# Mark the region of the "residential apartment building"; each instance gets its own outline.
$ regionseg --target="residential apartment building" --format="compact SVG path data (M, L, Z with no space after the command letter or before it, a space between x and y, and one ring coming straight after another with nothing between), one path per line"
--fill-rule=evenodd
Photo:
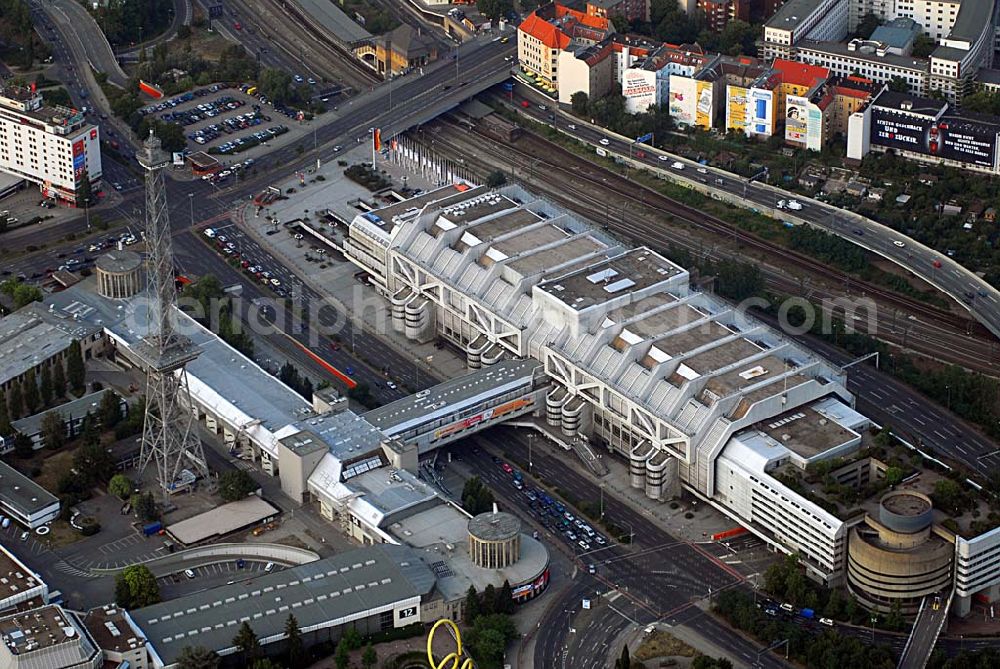
M47 107L33 85L29 87L9 85L0 88L0 170L37 184L43 195L76 205L78 190L84 177L89 178L93 191L99 188L102 175L99 128L89 123L82 112L62 107Z
M650 0L588 0L586 7L586 13L591 16L607 19L612 19L619 15L630 22L643 21L648 21L650 16Z
M591 15L554 3L543 7L531 13L518 27L518 54L519 64L523 71L534 77L537 83L553 93L559 91L559 53L568 49L584 49L600 43L613 33L609 19Z

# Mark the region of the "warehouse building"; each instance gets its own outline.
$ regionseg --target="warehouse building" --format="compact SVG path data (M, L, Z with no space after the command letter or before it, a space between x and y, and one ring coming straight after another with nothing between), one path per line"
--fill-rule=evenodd
M332 557L207 590L125 613L131 627L130 632L145 638L153 669L175 667L184 647L195 645L210 648L223 657L238 652L232 641L241 624L246 621L255 632L265 653L281 652L286 637L284 630L289 615L295 615L305 645L337 641L346 627L353 627L365 636L437 618L440 612L434 596L435 573L412 548L390 545L378 545L349 551Z

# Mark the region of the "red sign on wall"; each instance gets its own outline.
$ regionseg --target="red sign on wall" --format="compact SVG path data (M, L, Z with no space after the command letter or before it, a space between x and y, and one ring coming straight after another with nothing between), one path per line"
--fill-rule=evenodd
M84 143L83 139L73 143L72 147L73 151L73 156L75 157L80 155L84 153Z
M94 141L97 137L97 130L98 129L94 128L90 130L90 139Z

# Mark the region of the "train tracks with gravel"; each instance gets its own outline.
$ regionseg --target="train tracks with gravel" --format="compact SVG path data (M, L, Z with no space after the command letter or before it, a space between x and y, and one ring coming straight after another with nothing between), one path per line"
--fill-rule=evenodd
M837 300L870 297L882 311L890 311L893 316L869 323L865 311L846 321L857 329L896 345L947 362L992 375L999 375L997 342L991 336L955 326L965 320L956 315L859 280L800 253L778 246L592 163L529 132L514 142L504 142L443 118L435 124L446 131L434 133L434 150L484 175L499 168L529 181L531 188L589 220L600 224L619 239L660 249L681 248L702 259L723 260L756 258L760 265L768 289L775 293L804 298L814 303L843 304ZM780 267L764 260L780 258ZM841 306L837 319L846 317Z

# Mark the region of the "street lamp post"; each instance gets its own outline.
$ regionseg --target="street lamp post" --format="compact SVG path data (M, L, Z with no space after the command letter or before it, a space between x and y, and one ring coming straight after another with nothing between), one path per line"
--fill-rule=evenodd
M532 453L532 448L535 435L533 432L528 434L528 469L530 475L532 468L533 464Z

